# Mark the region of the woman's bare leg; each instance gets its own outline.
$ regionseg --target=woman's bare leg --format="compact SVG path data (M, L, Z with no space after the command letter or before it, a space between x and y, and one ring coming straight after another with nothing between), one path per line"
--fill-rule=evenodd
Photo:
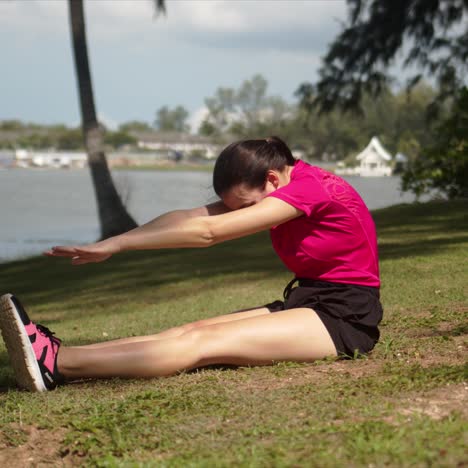
M88 377L96 378L117 377L126 377L130 378L168 376L178 372L212 364L255 365L267 365L277 361L293 361L308 362L329 356L337 356L334 345L323 323L313 310L305 308L299 308L272 314L268 313L244 319L218 323L194 328L178 336L161 340L153 340L130 343L94 349L79 347L61 348L58 357L58 369L67 378L72 379Z
M107 341L88 345L80 346L80 348L95 349L118 345L153 340L158 340L177 337L194 328L198 328L204 326L232 321L268 314L270 313L268 309L263 307L264 308L256 308L210 318L188 323L181 326L171 328L162 332L155 334L143 336L131 337Z

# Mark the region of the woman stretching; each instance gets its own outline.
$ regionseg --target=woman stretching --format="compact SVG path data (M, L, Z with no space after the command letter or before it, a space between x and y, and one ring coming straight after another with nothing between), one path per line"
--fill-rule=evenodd
M375 226L368 210L357 192L344 180L324 170L294 159L287 145L276 136L267 139L247 140L231 144L221 152L215 166L213 176L214 190L222 201L199 208L169 212L140 227L121 235L88 245L55 247L45 253L50 256L70 257L73 265L104 261L113 255L126 250L196 247L206 247L269 229L274 249L296 278L284 290L284 302L276 301L265 306L183 325L154 335L127 338L84 346L66 347L45 327L31 321L17 298L8 293L1 298L0 325L19 387L34 391L49 390L69 380L84 378L144 378L173 375L180 371L216 364L245 366L266 365L281 361L309 362L329 356L350 356L371 351L379 337L378 325L383 315L379 299L379 273Z

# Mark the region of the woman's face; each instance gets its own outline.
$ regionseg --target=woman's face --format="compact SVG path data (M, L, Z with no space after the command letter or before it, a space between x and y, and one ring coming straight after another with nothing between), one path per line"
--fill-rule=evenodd
M269 170L266 179L264 186L261 188L251 188L244 184L240 184L232 188L221 196L223 202L230 210L235 210L253 205L261 201L269 194L281 187L289 183L290 179L290 174L293 168L290 166L286 166L284 170L280 172L275 170Z
M268 185L267 183L263 189L255 188L253 189L248 187L243 184L235 186L227 192L221 196L223 202L229 209L234 210L247 207L255 204L259 202L269 194L272 190L268 191Z

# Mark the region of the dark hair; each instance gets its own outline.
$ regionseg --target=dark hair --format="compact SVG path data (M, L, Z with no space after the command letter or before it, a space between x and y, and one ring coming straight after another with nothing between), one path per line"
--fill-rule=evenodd
M215 165L213 175L213 186L217 195L221 196L233 187L240 184L245 184L250 188L259 188L263 186L265 182L268 170L283 170L286 165L293 166L296 161L286 143L278 137L273 136L266 139L250 140L244 140L233 143L226 147L220 154Z

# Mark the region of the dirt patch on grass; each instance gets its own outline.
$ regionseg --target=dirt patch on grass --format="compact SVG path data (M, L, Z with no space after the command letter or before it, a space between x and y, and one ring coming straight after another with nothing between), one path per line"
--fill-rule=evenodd
M431 390L422 394L420 393L404 399L402 403L403 408L398 411L401 415L424 415L436 420L442 419L454 411L459 412L466 418L468 415L468 383L459 384L446 386Z
M450 337L442 346L440 343L435 345L430 338L421 338L416 342L409 344L401 355L397 355L397 358L403 359L408 363L418 364L424 367L446 365L463 365L466 361L466 353L468 349L467 335Z
M456 338L463 338L468 339L468 324L465 322L458 323L456 322L439 322L436 327L425 326L421 326L417 328L409 329L406 333L408 337L417 338L425 338L442 336Z
M268 367L262 371L258 368L254 376L236 383L237 388L244 388L248 390L268 390L286 388L284 387L309 384L313 385L328 380L337 376L348 377L354 379L376 374L382 369L383 362L369 359L361 359L363 360L326 362L307 365L302 365L298 367L283 367L280 365L276 368L272 369Z
M70 457L63 457L61 451L61 445L66 431L62 428L58 428L53 431L38 428L34 426L28 426L16 424L11 424L0 432L0 466L15 468L51 466L73 466L74 464Z

